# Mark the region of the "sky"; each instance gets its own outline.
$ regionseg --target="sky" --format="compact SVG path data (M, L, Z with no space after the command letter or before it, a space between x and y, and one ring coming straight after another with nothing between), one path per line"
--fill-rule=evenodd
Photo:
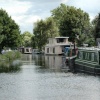
M81 8L81 9L89 14L91 20L92 20L97 16L100 11L100 0L0 0L0 8L4 9L13 20L15 20L15 22L19 25L21 32L22 33L26 31L30 31L28 32L33 33L34 23L38 20L42 19L46 19L46 18L51 16L51 12L50 11L58 7L62 3L67 4L65 5L73 6L77 8Z

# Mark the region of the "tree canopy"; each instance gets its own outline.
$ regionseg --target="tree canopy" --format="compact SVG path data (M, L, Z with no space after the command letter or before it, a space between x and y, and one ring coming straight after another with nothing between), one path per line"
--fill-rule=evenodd
M42 20L38 21L34 24L35 26L33 32L34 36L33 40L34 42L34 46L41 50L47 42L47 39L50 37L54 37L59 35L58 32L58 26L57 28L56 24L52 18L53 17L50 17L45 20Z
M22 41L22 46L29 47L33 46L32 45L32 38L33 34L29 33L31 32L25 31L22 35L21 33Z
M96 16L95 20L94 18L95 29L94 33L95 39L96 41L96 38L100 38L100 12L97 18Z
M2 50L3 47L11 47L11 48L20 46L21 41L20 32L19 26L17 25L13 19L9 16L5 10L1 9L0 10L0 40L2 39L2 41L0 41L0 46Z
M61 4L60 6L51 11L52 13L52 15L54 19L58 23L59 31L61 36L68 36L70 40L70 41L74 42L76 37L78 36L76 35L83 34L83 33L86 34L88 33L88 30L90 26L90 22L88 13L85 12L79 8L79 9L76 8L72 6L66 6L65 4Z

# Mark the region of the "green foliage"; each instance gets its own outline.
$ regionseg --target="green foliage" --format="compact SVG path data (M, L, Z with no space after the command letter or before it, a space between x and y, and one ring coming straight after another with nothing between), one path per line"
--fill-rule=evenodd
M19 59L21 57L21 53L17 51L8 51L10 52L6 52L5 54L0 55L0 73L3 72L12 72L20 70L20 68L21 62L18 60L16 59Z
M15 47L16 47L20 46L21 42L21 39L19 27L15 22L15 21L11 19L11 18L7 13L5 10L1 9L0 10L0 38L1 40L2 38L2 42L0 39L0 45L1 49L5 46L6 47L12 47L10 48Z
M46 32L48 35L48 37L54 37L59 36L59 32L57 31L59 31L56 23L55 23L53 18L51 17L50 17L45 20L46 22Z
M65 17L67 10L68 5L67 8L65 4L60 4L60 6L56 8L51 11L52 15L52 16L54 20L57 24L57 26L61 26L60 25L61 20Z
M77 35L81 35L82 33L87 34L88 32L89 26L90 28L89 16L88 14L79 8L79 9L76 8L72 6L66 6L65 4L61 4L60 6L53 10L52 11L52 15L54 19L58 24L59 29L61 37L62 36L68 36L70 41L74 42L77 36Z
M94 35L96 41L96 38L100 38L100 12L97 18L96 17L94 21L95 23L95 28Z
M26 31L21 35L22 39L22 46L29 47L33 46L32 45L32 36L33 36L30 32Z
M34 33L33 42L34 46L38 48L40 51L42 49L47 42L47 39L50 37L54 37L59 35L58 32L58 26L57 28L56 24L52 18L50 18L52 17L48 18L45 20L41 20L36 22L35 25L33 35Z
M3 40L4 38L4 35L0 35L0 44Z
M68 36L70 41L74 42L76 41L78 45L79 46L80 46L84 43L88 43L90 45L88 46L93 46L95 44L94 37L94 25L90 23L89 14L80 9L80 8L78 9L72 6L67 6L64 4L60 4L60 6L56 8L51 11L52 15L51 17L50 17L45 20L41 20L36 22L35 25L34 30L33 28L34 34L34 36L32 38L33 47L38 48L41 50L47 42L47 39L50 37L55 37L60 35L61 36ZM77 38L78 37L80 38Z
M1 60L7 61L11 61L17 59L21 57L21 53L18 51L9 51L7 52L2 55L0 55L0 60L3 61Z

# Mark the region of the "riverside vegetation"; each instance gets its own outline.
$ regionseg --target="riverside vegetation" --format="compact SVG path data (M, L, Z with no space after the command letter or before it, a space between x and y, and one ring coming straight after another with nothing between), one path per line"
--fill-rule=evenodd
M0 72L9 72L18 71L20 68L21 63L19 59L20 59L21 55L21 53L17 51L10 51L3 54L0 54Z

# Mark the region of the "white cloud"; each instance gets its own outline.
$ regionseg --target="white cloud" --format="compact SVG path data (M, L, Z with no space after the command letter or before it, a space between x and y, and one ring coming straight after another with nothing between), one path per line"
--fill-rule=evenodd
M21 25L26 25L24 26L31 24L32 24L38 20L42 19L38 16L36 15L32 15L26 16L28 15L22 15L24 16L20 16L16 17L18 16L12 16L14 17L12 18L17 20L15 21Z
M32 15L28 16L28 17L26 21L26 23L32 23L37 22L35 21L42 19L40 17L36 15L34 16L35 15Z
M9 16L13 17L11 18L15 20L15 21L19 26L24 28L24 26L27 27L38 19L41 19L39 17L35 15L36 16L32 15L29 15L27 14L29 9L33 6L32 5L31 2L27 1L21 2L23 1L13 0L0 0L0 7L5 10L6 10L6 11L9 15Z
M1 8L7 11L8 13L15 21L21 28L22 34L24 31L28 31L33 30L33 23L42 18L42 19L46 19L45 18L50 16L52 14L49 12L60 5L60 3L64 3L71 6L76 6L74 7L80 8L86 12L89 13L91 20L99 13L100 9L100 5L99 0L0 0L0 8Z
M98 15L98 14L100 11L100 2L99 4L100 0L69 0L67 4L73 6L78 7L76 8L80 8L86 12L89 13L91 20L97 15Z
M70 0L61 0L61 3L66 3Z
M22 2L15 0L0 0L0 3L2 3L2 5L0 5L2 9L3 8L4 9L11 15L23 14L27 12L30 7L31 9L31 5L32 6L30 2L26 1L27 2Z

